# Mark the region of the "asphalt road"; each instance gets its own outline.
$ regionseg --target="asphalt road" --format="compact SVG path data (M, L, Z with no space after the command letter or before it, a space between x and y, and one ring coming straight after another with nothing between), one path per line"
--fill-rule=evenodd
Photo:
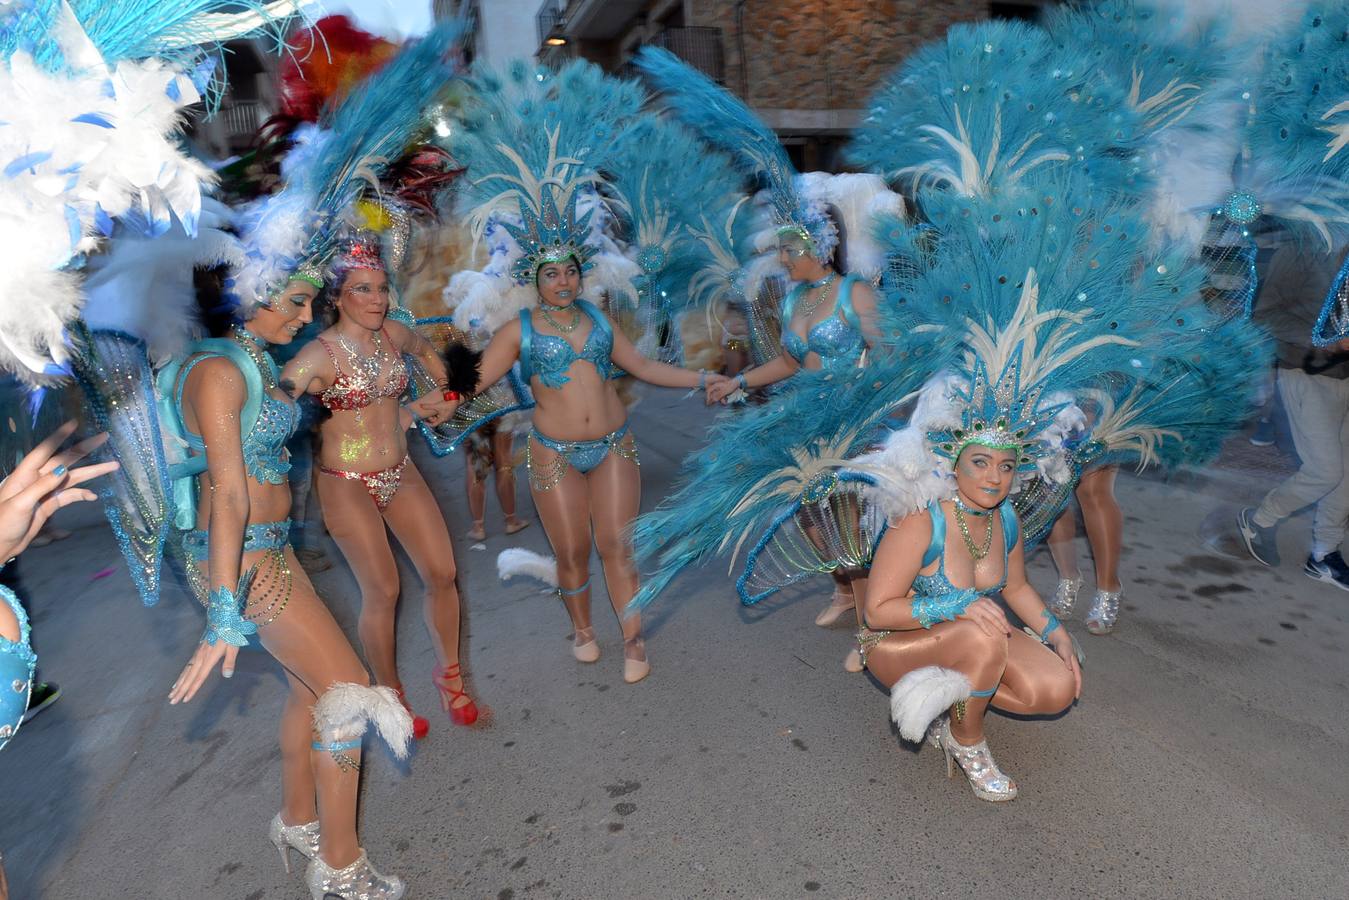
M404 766L382 751L367 753L361 820L363 841L376 865L405 877L414 898L641 897L1349 897L1346 826L1349 821L1349 595L1301 575L1307 517L1284 526L1281 570L1215 556L1196 537L1206 515L1262 493L1252 478L1180 479L1169 484L1125 476L1118 490L1128 517L1125 608L1116 634L1094 638L1072 623L1089 656L1083 700L1059 721L988 720L989 741L1001 765L1019 781L1021 798L1005 806L978 802L934 751L903 746L887 717L887 695L868 677L841 670L850 631L812 626L829 588L822 581L765 610L742 611L724 566L687 573L654 609L647 628L653 676L635 687L623 684L619 627L596 592L601 661L582 666L569 654L568 621L558 602L529 583L496 581L495 553L509 544L493 511L485 549L456 543L467 599L467 665L475 698L492 712L480 728L456 728L437 709L414 575L402 560L408 592L399 631L402 670L412 704L432 718L433 731ZM265 834L280 797L275 729L284 691L279 668L262 653L246 653L232 682L215 682L190 706L169 707L164 697L201 629L201 613L178 594L150 610L140 607L99 511L83 508L64 519L74 538L26 553L21 565L44 676L60 682L66 694L0 754L0 838L15 900L81 898L301 898L301 876L286 876ZM703 409L673 392L651 391L633 415L649 509L707 425ZM435 463L420 456L458 537L467 527L460 458ZM340 620L353 632L357 593L341 561L314 579ZM1049 591L1055 578L1043 552L1032 561L1032 582ZM510 541L544 551L538 523Z

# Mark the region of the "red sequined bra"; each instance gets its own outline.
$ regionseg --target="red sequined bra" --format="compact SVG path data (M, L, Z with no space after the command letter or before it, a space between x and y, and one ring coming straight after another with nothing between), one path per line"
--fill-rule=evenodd
M354 411L362 409L381 399L400 397L407 388L409 380L406 364L395 349L395 368L391 378L380 387L375 378L368 378L343 371L330 344L321 337L317 339L329 356L337 373L333 384L318 394L321 405L330 410ZM393 348L394 344L385 331L380 329L389 347Z

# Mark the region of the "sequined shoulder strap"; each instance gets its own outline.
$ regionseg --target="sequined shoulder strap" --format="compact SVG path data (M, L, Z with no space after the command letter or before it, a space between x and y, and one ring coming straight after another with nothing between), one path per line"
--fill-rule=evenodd
M944 513L939 501L933 501L928 508L928 512L932 528L932 534L929 545L923 556L920 569L924 569L941 558L944 551L944 546L946 531Z
M527 308L520 310L521 333L518 359L522 381L528 387L533 376L532 342L534 330L532 325L531 310Z
M863 279L855 275L847 275L840 286L837 306L847 324L860 334L862 333L860 319L855 310L852 303L852 290L854 285Z

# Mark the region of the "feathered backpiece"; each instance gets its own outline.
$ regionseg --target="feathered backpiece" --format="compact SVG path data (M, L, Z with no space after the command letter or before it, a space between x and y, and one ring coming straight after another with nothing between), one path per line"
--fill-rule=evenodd
M847 151L850 161L891 181L938 185L971 198L1014 190L1027 175L1048 164L1069 161L1091 174L1101 190L1129 190L1139 175L1132 150L1138 140L1138 114L1129 107L1121 87L1090 77L1093 47L1078 47L1074 57L1059 53L1043 29L1020 22L992 21L978 24L951 26L944 39L922 47L876 91Z
M1329 251L1342 244L1349 233L1349 106L1349 6L1316 2L1309 7L1295 33L1269 43L1264 53L1263 68L1249 97L1250 111L1244 135L1244 152L1234 171L1233 191L1222 204L1221 213L1237 225L1249 225L1263 215L1296 237L1316 236Z
M805 244L813 256L828 262L838 244L838 229L821 203L810 200L803 192L796 171L776 135L740 100L668 51L646 46L635 57L635 65L658 91L675 115L704 140L725 152L748 174L756 179L768 195L773 227L781 236L793 235Z
M638 115L645 96L637 84L606 76L597 66L575 60L557 72L516 60L504 72L484 67L474 73L461 127L452 136L450 152L467 170L459 201L477 243L493 228L502 228L522 252L511 263L510 274L520 284L532 283L540 265L575 258L584 270L598 249L589 236L598 173L609 159L625 125Z
M1083 48L1091 48L1090 79L1111 85L1111 93L1124 92L1124 100L1139 127L1138 159L1148 172L1147 182L1134 185L1147 191L1144 201L1160 241L1181 241L1197 252L1212 210L1231 192L1231 167L1240 149L1240 126L1247 111L1240 95L1249 73L1241 66L1246 47L1232 47L1223 39L1231 32L1222 22L1185 16L1182 10L1146 0L1106 0L1101 3L1060 5L1046 11L1044 25L1060 57L1077 58Z
M342 103L322 117L319 126L301 126L294 134L295 145L282 164L285 185L279 192L249 205L241 214L241 236L247 250L247 263L236 271L232 286L246 315L254 306L266 302L302 264L327 265L346 234L347 217L353 216L357 199L367 190L378 191L383 170L402 156L407 147L426 126L424 114L436 101L437 94L455 74L457 44L463 33L462 22L452 21L438 25L423 37L405 46L394 58L351 91Z
M195 43L224 40L272 23L266 15L293 12L293 3L251 6L224 2L78 3L75 10L61 0L41 0L9 7L0 26L0 155L0 243L7 249L5 276L0 283L0 364L32 382L64 373L70 350L65 329L80 310L79 278L73 270L112 233L114 219L152 236L166 233L175 217L194 236L200 211L202 185L211 181L209 169L186 154L178 142L182 109L200 100L212 67L196 65ZM146 58L163 53L174 58Z
M668 361L679 357L676 340L657 350L657 339L677 316L709 298L709 292L701 290L700 273L716 263L713 246L704 240L704 222L732 215L742 197L743 179L726 157L700 141L675 120L644 113L624 134L605 170L605 192L612 200L618 227L640 271L633 281L637 300L635 329L639 333L635 343L647 355L663 354Z

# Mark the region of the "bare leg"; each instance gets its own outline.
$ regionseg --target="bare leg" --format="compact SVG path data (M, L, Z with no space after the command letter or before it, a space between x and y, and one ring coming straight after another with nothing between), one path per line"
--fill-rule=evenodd
M473 524L468 533L468 537L473 540L481 540L485 538L485 509L486 487L484 481L479 479L472 460L472 450L469 449L467 456L465 468L466 476L466 494Z
M381 514L363 483L322 473L317 481L325 524L352 570L361 590L362 602L358 630L363 650L379 684L401 689L396 662L395 637L395 616L400 590L398 572Z
M858 632L865 630L865 625L863 612L865 608L865 597L868 580L866 573L869 570L858 570L861 574L854 575L850 572L847 577L849 588L849 593L854 602L853 609ZM861 672L864 668L859 649L854 645L845 657L844 670L853 673Z
M327 608L317 596L304 572L291 552L286 550L293 576L290 600L276 620L258 629L261 643L286 669L293 691L290 701L297 704L310 715L315 699L335 683L369 684L368 676ZM321 828L320 853L325 862L336 868L350 864L357 858L359 847L356 831L358 771L344 771L328 753L309 750L309 758L317 796L317 813ZM298 767L298 761L287 759L284 766L288 773ZM359 751L349 751L349 756L359 760ZM245 564L253 562L246 557Z
M452 668L459 664L460 624L461 604L456 582L457 573L452 542L440 508L416 466L409 462L403 473L402 486L383 512L384 518L415 566L424 586L423 615L441 666ZM462 677L454 676L445 679L446 685L455 693L463 690ZM473 701L464 693L453 700L452 708L463 708ZM447 700L442 693L443 706Z
M509 430L499 429L492 437L492 447L495 470L495 485L498 502L504 516L506 534L512 534L524 528L528 523L516 517L516 493L515 470L513 463L513 435Z
M1119 563L1122 552L1123 514L1114 495L1114 486L1118 466L1104 466L1084 473L1077 489L1077 494L1094 560L1097 588L1106 591L1120 590Z
M634 617L624 618L624 610L638 588L638 578L626 530L638 513L640 505L640 468L632 461L611 452L602 463L587 476L594 537L615 614L624 622L624 639L640 635L640 618Z
M1005 635L990 636L968 619L935 624L931 629L891 632L868 652L867 667L886 687L892 687L908 672L927 666L937 666L959 671L968 678L974 690L983 691L999 686L1008 660L1008 639ZM972 697L965 703L965 714L959 722L954 715L950 730L959 742L968 746L983 740L983 719L988 703L987 697Z
M282 764L282 822L287 825L301 825L317 819L316 788L311 750L313 729L312 710L316 696L296 675L286 671L290 689L280 722L280 741Z
M625 679L632 683L646 676L648 670L639 614L625 615L625 609L637 590L639 581L627 535L628 528L639 512L641 487L639 466L632 460L611 452L587 477L594 536L612 606L621 623L625 646ZM630 433L623 439L631 443L633 439Z
M1070 670L1056 654L1037 640L1021 631L1013 631L1008 640L1006 665L1001 682L991 702L994 707L1007 712L1023 715L1052 715L1067 709L1074 701L1074 681Z
M1075 517L1071 508L1066 508L1055 522L1046 540L1049 549L1060 579L1072 580L1080 576L1075 549L1076 527Z
M592 544L590 517L590 493L585 476L568 467L557 483L543 491L531 480L531 493L556 559L559 588L574 628L574 645L580 647L595 639L590 614L589 566ZM534 442L531 451L537 471L550 471L556 457L555 451Z

